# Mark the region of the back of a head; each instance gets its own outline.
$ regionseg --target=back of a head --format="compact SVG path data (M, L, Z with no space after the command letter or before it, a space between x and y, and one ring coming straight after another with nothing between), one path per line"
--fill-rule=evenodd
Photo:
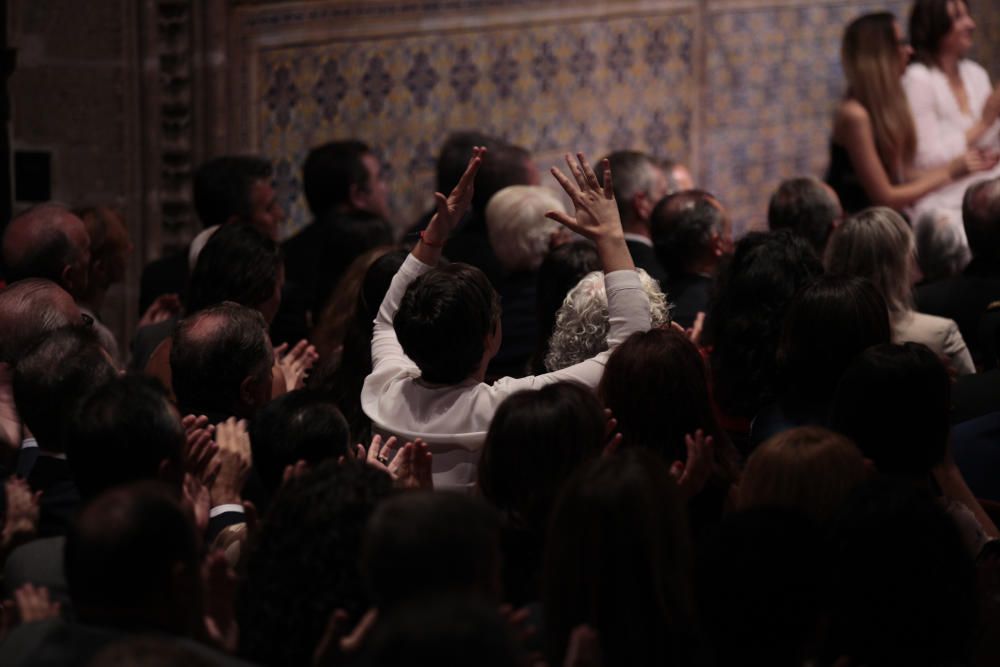
M799 512L817 521L825 521L832 517L855 486L863 481L866 475L864 458L859 449L849 440L843 436L823 428L810 426L790 429L772 437L756 448L749 458L739 485L739 503L741 509L760 507L776 507Z
M250 428L250 434L254 467L269 494L275 492L282 482L282 475L285 467L303 459L311 466L348 454L350 435L347 423L340 411L328 396L312 391L298 390L287 393L272 400L255 416Z
M713 411L704 361L696 346L681 332L671 327L635 333L613 351L608 360L597 392L605 408L610 409L618 423L618 432L622 435L624 446L641 445L656 450L668 461L685 460L685 435L700 429L721 443L722 432Z
M830 614L824 665L844 656L857 665L909 665L928 667L974 663L970 655L978 631L975 565L964 547L956 524L937 500L908 482L881 478L860 486L847 502L834 525L831 537L829 596Z
M485 213L488 202L499 191L512 185L537 185L537 175L532 160L532 155L527 149L506 142L489 148L477 173L471 208L471 212L477 219L485 221ZM468 152L465 159L468 163Z
M818 254L822 255L830 234L843 213L840 203L835 192L820 180L813 177L799 177L782 181L770 199L768 209L768 226L770 230L789 229L803 237L811 244Z
M79 402L88 391L117 377L116 369L103 349L95 332L80 325L62 328L47 334L16 363L13 381L13 387L18 413L41 447L56 452L65 451L65 431Z
M240 654L260 664L271 665L308 664L332 614L337 609L346 610L353 625L370 606L359 570L359 556L363 531L376 504L393 492L391 479L385 473L359 462L326 461L300 477L294 478L280 488L261 524L255 545L250 554L237 608L240 630Z
M969 187L964 196L962 209L963 221L968 242L973 258L993 264L1000 263L1000 177L977 183Z
M778 352L778 365L781 376L781 399L788 409L815 407L830 400L841 375L855 357L868 347L891 342L891 327L887 307L883 298L867 279L847 276L823 276L803 288L794 298L786 315Z
M0 291L0 362L13 363L20 359L29 347L35 344L42 335L62 327L74 325L81 322L80 313L71 296L54 282L41 278L26 278L10 284Z
M641 193L649 193L653 188L658 167L652 157L642 152L631 150L617 150L605 157L609 161L613 180L614 195L617 203L622 222L626 226L631 223L634 216L632 202L635 195Z
M930 283L948 279L960 273L970 261L971 255L954 211L938 209L926 212L919 216L913 226L915 251L923 283Z
M177 413L170 403L166 391L156 380L142 376L135 375L115 378L98 388L83 400L69 424L67 436L67 455L81 497L85 501L116 485L143 480L162 479L166 475L174 478L179 486L182 450L185 443L185 432Z
M859 355L845 372L836 390L831 418L832 428L852 439L881 474L923 477L944 457L948 440L951 382L942 361L924 345L913 343L899 345L883 344L868 349Z
M518 392L507 398L496 411L487 434L479 464L479 487L484 497L513 522L534 530L543 530L553 501L562 484L579 465L599 454L603 446L605 422L601 406L591 391L576 384L563 382L549 385L539 390Z
M432 594L466 594L491 602L498 602L500 583L500 524L498 515L481 499L456 493L414 492L399 495L382 502L373 513L366 528L361 557L363 574L374 604L381 609L390 609L406 601Z
M706 324L706 337L712 344L712 367L715 383L714 389L721 408L731 414L751 417L770 399L776 374L775 353L785 315L794 295L804 286L823 273L822 266L812 247L804 240L786 230L768 233L752 232L743 237L737 244L732 260L720 275L716 297Z
M66 578L74 608L83 623L134 630L162 631L172 634L185 634L193 630L192 623L198 619L198 547L194 527L173 493L162 485L149 481L111 489L102 494L82 510L67 536L65 551Z
M279 289L283 268L283 262L277 244L249 224L226 224L213 234L204 247L192 272L186 306L188 314L225 301L231 301L252 308L257 308L274 298Z
M466 667L473 664L479 667L515 667L524 664L506 622L492 605L462 596L439 596L404 603L380 616L364 648L358 663L364 667L410 667L414 665L432 665L436 667Z
M729 514L713 533L700 543L696 565L696 579L701 621L708 641L715 651L714 664L730 667L799 667L812 662L815 638L820 626L824 599L822 582L827 573L826 556L820 530L811 520L789 509L778 509L771 507Z
M605 664L629 666L687 663L681 658L692 646L685 638L691 616L689 585L691 550L683 506L665 463L658 456L642 449L626 449L610 457L599 457L581 469L567 482L553 510L546 544L543 584L543 605L546 633L546 651L549 664L562 664L567 641L574 627L587 623L597 631Z
M261 180L270 180L273 169L268 161L255 156L223 156L206 161L195 171L193 179L193 203L199 219L204 227L223 225L234 218L244 221L250 221L252 209L251 191L255 182Z
M4 278L10 284L26 278L42 278L50 280L79 296L85 288L89 261L89 238L82 221L67 208L56 203L44 203L31 208L12 219L3 232L2 247Z
M691 267L704 260L707 254L712 252L711 240L714 234L722 235L726 224L725 213L713 195L701 190L688 190L666 196L653 209L650 220L652 238L658 259L672 277L691 272Z
M330 142L311 149L303 165L303 191L311 213L317 219L332 209L349 205L351 186L363 189L368 185L369 173L362 159L364 155L372 153L370 147L361 141L352 140Z
M526 185L514 185L502 189L490 199L486 209L486 223L491 245L503 269L509 273L537 271L550 247L553 235L561 229L560 224L544 216L549 211L566 212L563 203L551 190L542 186Z
M436 187L438 192L449 193L457 185L468 166L469 159L474 147L486 147L491 158L495 148L503 143L501 140L477 131L460 131L449 134L442 145L436 163Z
M547 371L556 371L589 359L608 348L607 337L610 325L606 290L603 271L593 271L582 278L566 295L562 304L556 312L555 319L548 342L548 350L543 361ZM666 295L655 280L644 269L637 269L640 283L649 300L651 327L659 327L670 323L670 305Z
M145 667L218 667L219 662L203 654L205 649L198 650L164 637L145 636L141 635L118 640L107 644L86 663L88 667L134 667L138 665Z
M587 240L567 243L552 249L543 260L539 268L536 283L536 301L538 329L535 357L532 361L532 372L537 374L544 372L543 361L548 349L548 342L555 323L556 314L567 294L588 273L599 270L601 266L594 244Z
M408 286L394 320L394 328L403 352L417 364L425 381L437 384L453 384L463 381L477 370L484 356L486 339L499 325L500 309L499 299L489 280L478 268L463 263L452 263L426 271Z
M252 378L257 383L270 382L270 371L273 355L264 318L259 312L232 302L225 302L204 309L180 322L174 333L170 354L170 365L173 390L184 413L220 412L228 414L246 398L242 394L245 379Z

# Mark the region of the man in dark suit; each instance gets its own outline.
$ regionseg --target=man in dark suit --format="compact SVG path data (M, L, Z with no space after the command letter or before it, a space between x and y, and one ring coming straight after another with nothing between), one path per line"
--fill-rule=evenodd
M731 223L723 206L713 195L701 190L687 190L666 196L656 206L651 215L650 228L657 258L668 273L668 280L661 285L673 306L672 319L686 329L693 326L699 312L706 313L709 307L711 293L721 262L733 252Z
M618 150L607 156L613 175L614 192L620 215L627 245L637 268L642 268L665 288L667 272L654 252L650 223L652 212L657 203L670 192L670 184L667 175L662 168L651 156L633 150ZM599 164L594 166L600 177L602 171Z
M956 322L977 365L989 364L987 349L992 338L991 332L980 332L980 322L988 306L994 301L1000 300L1000 178L976 183L967 190L963 203L963 222L973 259L960 275L941 281L921 286L916 291L917 311L952 319Z

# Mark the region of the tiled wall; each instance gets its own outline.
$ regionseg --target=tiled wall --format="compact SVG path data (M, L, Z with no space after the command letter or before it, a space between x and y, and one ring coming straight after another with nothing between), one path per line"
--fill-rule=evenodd
M308 221L299 188L299 167L309 147L333 138L359 137L376 146L389 168L394 209L403 223L428 206L435 150L449 130L475 128L502 135L535 151L541 167L549 166L567 149L582 149L596 156L613 148L632 147L692 164L699 184L717 193L732 209L738 232L761 224L770 192L782 178L804 173L821 175L827 162L830 113L844 89L838 57L841 32L848 21L863 12L889 8L905 19L908 1L788 0L586 1L542 0L371 0L365 1L319 0L311 2L236 5L229 38L229 145L261 151L275 160L280 190L291 212L286 234ZM978 58L1000 79L1000 51L993 49L1000 27L1000 7L992 0L972 2L980 25Z

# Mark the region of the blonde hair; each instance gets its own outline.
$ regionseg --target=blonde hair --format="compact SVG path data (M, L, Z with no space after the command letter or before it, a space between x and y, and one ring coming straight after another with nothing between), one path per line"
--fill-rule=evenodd
M826 250L824 263L827 273L834 275L862 277L870 280L885 300L892 316L912 310L911 275L915 252L914 237L908 225L898 213L886 207L871 207L848 218L832 235Z
M502 189L491 197L486 207L485 218L491 246L502 267L508 272L537 271L549 250L553 233L561 229L560 224L545 217L545 213L551 211L566 212L562 201L550 190L542 186L514 185Z
M899 69L899 46L894 27L897 21L891 13L881 12L861 16L850 23L844 33L841 50L841 61L848 85L848 96L859 102L867 111L870 117L878 155L892 180L898 178L903 166L912 162L916 149L916 131L910 107L902 85Z
M865 459L858 447L845 437L821 427L809 426L790 429L772 437L759 446L749 457L739 487L739 509L763 506L790 508L821 521L830 518L854 487L866 477Z

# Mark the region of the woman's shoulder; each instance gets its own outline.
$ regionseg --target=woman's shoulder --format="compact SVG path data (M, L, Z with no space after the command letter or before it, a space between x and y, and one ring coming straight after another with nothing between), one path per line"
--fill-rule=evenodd
M964 59L959 62L960 74L964 81L983 82L988 86L990 79L988 72L979 64L972 60Z
M839 103L834 112L834 142L839 143L839 138L845 129L870 125L871 121L869 112L861 103L854 99L850 98L846 98Z
M913 61L907 66L903 76L903 80L904 84L910 81L925 81L932 78L938 70L918 61Z

